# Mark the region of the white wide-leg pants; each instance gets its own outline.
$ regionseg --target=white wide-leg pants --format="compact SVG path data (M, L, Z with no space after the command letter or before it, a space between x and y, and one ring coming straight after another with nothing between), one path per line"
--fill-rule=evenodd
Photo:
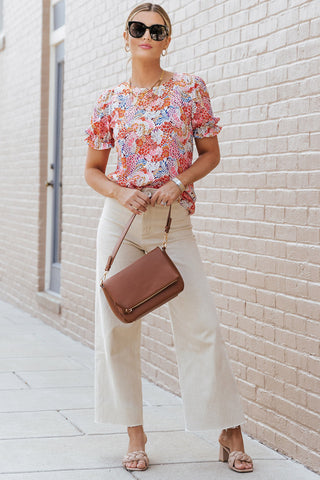
M221 334L213 297L210 291L193 233L189 213L176 201L172 207L172 223L168 238L167 252L179 270L184 280L185 288L177 297L168 303L175 344L185 419L185 428L190 431L226 428L242 424L245 420L240 398ZM95 423L115 423L130 426L143 425L142 391L140 357L140 340L141 320L128 324L122 323L112 312L99 284L108 258L126 223L131 215L130 211L111 198L106 198L97 233L97 248L95 314ZM157 246L161 246L168 211L168 207L159 206L149 207L143 215L137 215L118 253L110 271L111 276Z

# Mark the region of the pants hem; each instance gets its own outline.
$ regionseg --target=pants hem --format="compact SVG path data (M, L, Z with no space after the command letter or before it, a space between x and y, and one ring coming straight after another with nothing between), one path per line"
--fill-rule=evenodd
M139 421L126 421L122 419L121 420L114 417L108 419L95 416L94 419L94 423L101 424L106 424L119 425L127 427L138 426L142 425L143 427L143 420Z

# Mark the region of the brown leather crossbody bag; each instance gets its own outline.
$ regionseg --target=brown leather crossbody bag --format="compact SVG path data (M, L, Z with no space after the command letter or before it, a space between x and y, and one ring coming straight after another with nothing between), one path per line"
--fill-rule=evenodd
M166 252L167 238L170 229L171 221L171 205L170 207L165 228L164 239L162 247L157 247L111 277L106 277L109 271L120 247L136 215L134 214L130 218L111 254L108 259L104 274L101 280L100 285L113 312L122 322L130 323L138 319L162 305L178 295L184 289L184 282L178 270Z

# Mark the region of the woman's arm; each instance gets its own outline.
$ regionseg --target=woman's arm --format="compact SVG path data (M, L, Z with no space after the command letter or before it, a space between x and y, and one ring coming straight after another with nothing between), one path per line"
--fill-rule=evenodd
M220 151L217 136L212 137L194 138L199 156L195 162L190 167L176 177L183 183L185 187L189 184L194 182L204 177L218 165L220 161ZM170 181L163 186L152 196L151 203L152 205L159 204L163 201L170 205L182 194L179 188L173 181Z
M102 195L115 198L116 191L117 185L106 178L105 172L111 149L97 150L88 147L84 176L87 183L90 186L96 191Z
M88 147L84 176L88 185L103 196L115 198L124 206L134 213L139 214L143 213L150 201L148 196L139 190L122 187L116 183L111 181L106 177L105 172L111 149L97 150Z
M204 177L218 165L220 161L220 153L218 141L217 136L213 136L215 137L195 138L196 145L199 156L197 160L186 170L177 177L185 186L198 180Z

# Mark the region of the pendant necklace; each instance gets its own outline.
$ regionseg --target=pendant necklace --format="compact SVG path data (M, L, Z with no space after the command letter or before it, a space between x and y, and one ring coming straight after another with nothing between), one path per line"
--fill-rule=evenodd
M134 103L136 104L142 100L147 94L151 92L154 87L159 83L159 87L160 86L163 79L164 73L166 71L162 70L162 72L160 78L149 88L144 92L138 94L137 97L137 101ZM129 84L131 91L131 93L133 93L133 89L131 81L131 79L130 77Z

